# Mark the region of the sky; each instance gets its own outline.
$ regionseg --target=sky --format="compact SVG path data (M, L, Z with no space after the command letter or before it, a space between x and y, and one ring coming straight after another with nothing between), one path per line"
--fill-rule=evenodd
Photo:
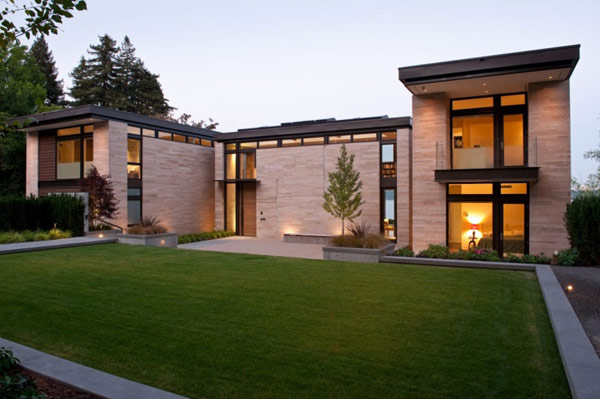
M583 159L584 151L598 147L600 140L600 22L600 1L511 1L399 1L326 1L279 1L87 0L88 10L63 23L59 35L47 38L66 88L71 86L69 73L100 35L107 34L120 42L127 34L150 71L159 74L164 93L178 113L188 112L196 120L212 118L219 123L218 131L228 132L243 128L280 124L284 122L333 117L339 119L382 115L411 116L411 95L398 80L397 67L581 43L581 58L571 79L571 137L572 175L580 180L596 170L597 163Z

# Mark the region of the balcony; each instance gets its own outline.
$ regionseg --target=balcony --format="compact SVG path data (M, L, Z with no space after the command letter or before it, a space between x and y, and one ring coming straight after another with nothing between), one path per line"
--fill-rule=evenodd
M434 180L439 183L458 183L475 182L479 183L498 182L512 182L516 181L525 182L534 182L539 180L539 166L537 166L537 137L533 137L530 141L528 154L528 166L517 166L493 167L493 148L472 148L463 150L463 156L458 162L455 160L454 165L460 168L448 169L450 162L446 159L449 155L445 149L445 143L441 142L436 142L436 167Z

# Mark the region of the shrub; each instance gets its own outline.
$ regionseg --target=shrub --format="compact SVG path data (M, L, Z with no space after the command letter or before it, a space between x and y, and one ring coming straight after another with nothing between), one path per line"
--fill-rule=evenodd
M89 220L91 225L103 219L114 219L117 213L117 208L118 202L114 194L113 186L110 175L101 175L93 164L86 176L81 182L82 190L88 193Z
M556 257L558 265L567 266L574 266L580 263L578 250L575 248L570 249L566 249L559 252Z
M78 198L71 195L52 195L41 197L20 197L16 196L6 197L0 197L0 230L5 231L43 230L47 231L55 227L64 231L71 231L73 235L78 236L83 235L85 204Z
M178 244L184 244L188 243L221 238L232 236L236 233L226 231L214 231L210 232L206 232L178 235Z
M540 255L535 255L531 254L523 255L520 259L520 263L541 264L549 264L551 263L551 259L543 254L542 252Z
M582 265L600 265L600 224L600 194L580 195L571 202L573 203L568 204L565 216L565 222L572 248L576 248L579 253L579 259Z
M0 347L0 372L2 376L0 380L0 397L9 399L13 398L18 399L44 399L45 395L40 394L34 380L16 371L16 367L20 361L13 355L12 351L2 347Z
M409 257L413 257L415 256L414 252L409 246L405 246L395 251L395 255L398 256Z
M44 232L39 230L35 231L31 231L27 230L19 232L4 232L0 233L0 244L19 243L24 242L37 241L41 241L65 238L70 238L72 234L68 231L62 231L58 229L53 229L48 232Z
M364 248L373 249L378 249L389 243L389 241L383 236L379 234L367 234L364 238L364 245L363 243Z
M474 248L467 250L460 250L456 252L449 253L448 258L452 259L482 261L501 262L501 259L496 251L491 249L483 248Z
M359 224L354 222L352 222L350 226L346 229L351 232L353 236L360 237L366 237L370 229L370 225L367 224L365 220L363 222Z
M335 236L332 240L332 246L342 247L359 248L377 249L382 247L389 242L386 238L381 235L377 234L369 234L364 237L358 237L353 235Z
M417 257L427 258L431 258L446 259L449 255L449 251L448 247L441 245L436 245L430 244L427 249L420 251L417 255Z
M150 216L146 216L141 219L140 224L132 226L127 229L128 234L150 235L166 233L167 231L165 227L160 224L160 220L158 218Z

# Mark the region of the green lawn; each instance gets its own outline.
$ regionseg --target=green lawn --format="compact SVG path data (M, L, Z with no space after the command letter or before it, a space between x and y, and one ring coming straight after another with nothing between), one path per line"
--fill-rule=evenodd
M534 273L373 264L359 264L154 248L110 244L95 246L0 256L0 336L121 376L195 398L334 398L566 398L570 394L544 304Z

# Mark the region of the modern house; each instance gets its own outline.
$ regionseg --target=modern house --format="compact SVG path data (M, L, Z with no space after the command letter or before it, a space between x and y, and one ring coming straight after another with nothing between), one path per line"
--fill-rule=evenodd
M111 173L120 204L119 226L136 224L142 215L158 216L168 228L182 233L224 228L242 235L281 238L284 234L339 234L339 223L322 209L322 195L327 187L327 173L333 171L342 143L355 157L355 167L361 174L364 201L362 219L400 246L410 245L417 251L431 243L448 245L451 249L492 248L502 253L547 253L569 247L562 217L570 197L570 138L569 79L579 59L579 45L399 68L399 79L413 95L412 117L379 117L342 120L329 119L299 122L220 133L94 106L87 106L30 116L34 123L27 127L27 194L42 195L59 191L78 191L79 180L92 163L103 173Z

